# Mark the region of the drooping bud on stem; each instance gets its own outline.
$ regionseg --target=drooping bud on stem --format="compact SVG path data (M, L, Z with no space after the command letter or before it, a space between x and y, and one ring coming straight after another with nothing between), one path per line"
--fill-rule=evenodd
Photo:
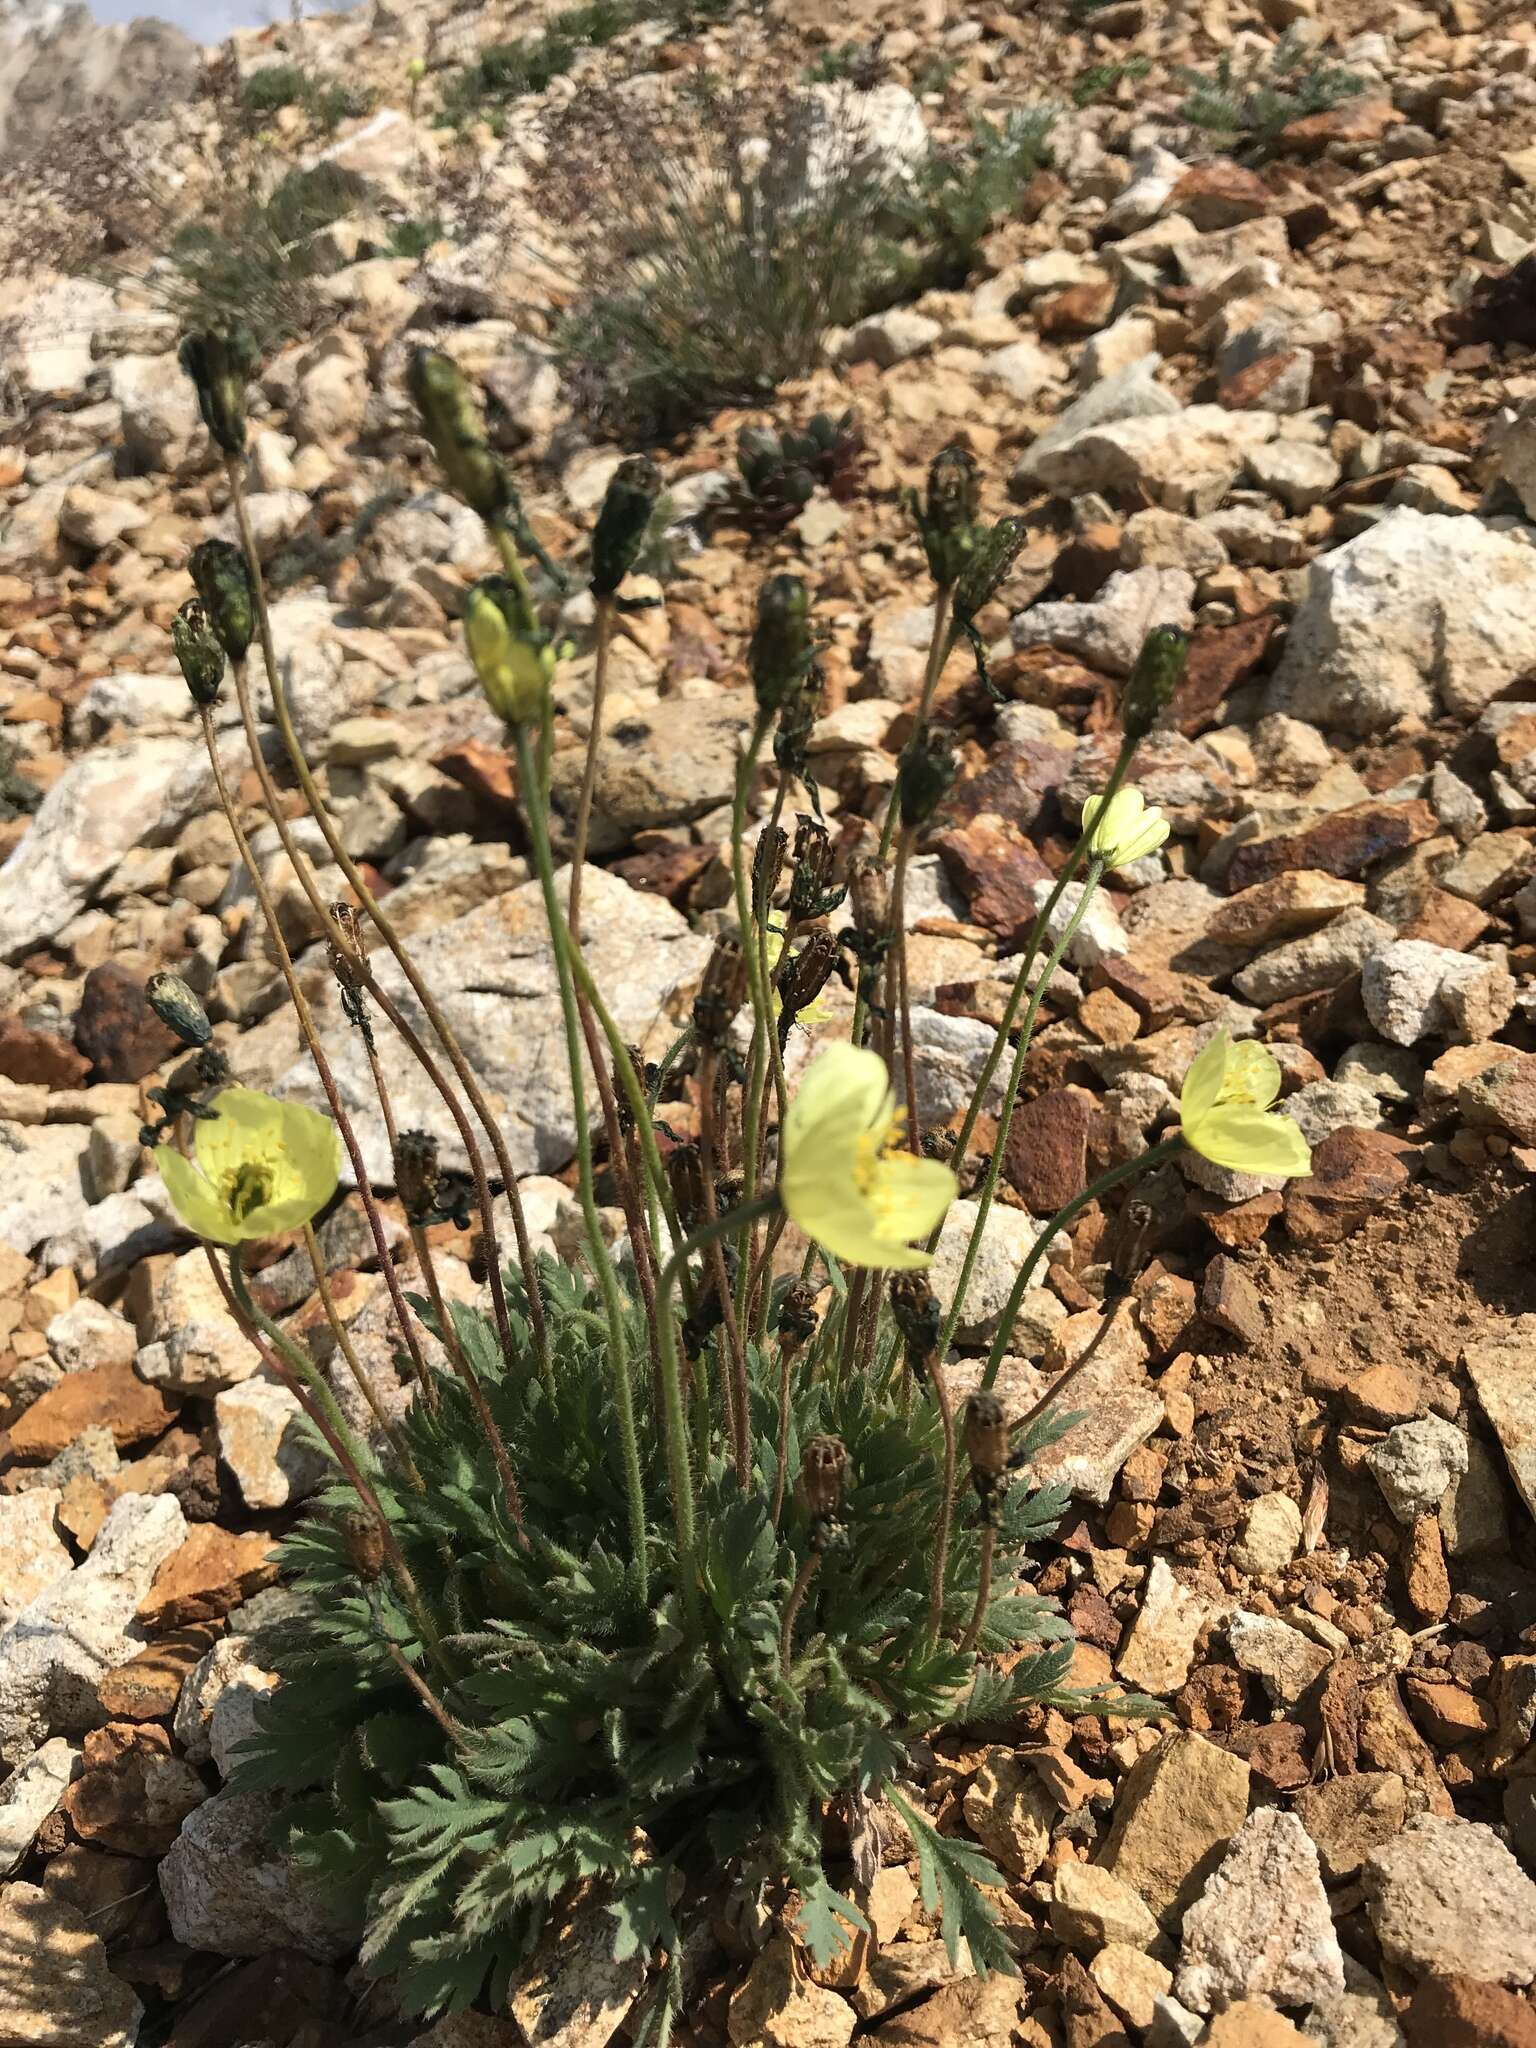
M486 522L495 525L518 507L517 495L499 458L490 447L480 410L458 363L442 352L420 348L413 354L407 372L407 388L449 487Z
M849 1465L848 1453L841 1439L830 1435L817 1435L809 1439L804 1447L797 1493L802 1506L813 1520L824 1522L835 1519L842 1506Z
M749 646L748 660L758 707L765 715L779 711L802 690L813 666L808 594L801 578L788 574L777 574L766 580L759 595L755 628Z
M195 386L200 413L216 446L227 455L243 455L246 442L245 390L260 360L253 336L241 326L225 332L190 334L183 339L179 353L180 364Z
M940 589L950 589L958 582L976 546L978 537L976 523L979 506L979 473L973 456L957 443L942 449L930 467L925 502L919 502L913 492L909 502L920 532L932 577Z
M438 1140L429 1133L417 1129L399 1132L394 1159L396 1188L408 1220L417 1227L424 1224L436 1213L441 1185Z
M929 727L921 727L912 734L899 759L897 779L901 825L908 830L920 828L931 820L955 780L958 763L942 734Z
M156 1017L172 1031L183 1046L199 1051L210 1043L212 1027L201 1002L190 987L181 977L162 971L151 975L145 985L145 998Z
M509 579L494 576L481 579L466 592L463 614L466 642L470 658L488 702L507 725L516 725L540 719L556 667L555 650L523 593Z
M840 905L846 892L833 883L834 854L831 839L826 827L809 813L799 813L794 843L794 865L791 880L789 911L792 922L800 923L828 915Z
M956 619L963 624L973 621L995 595L1016 561L1027 539L1027 526L1022 518L1010 515L999 520L979 541L956 585L954 604Z
M790 1027L817 999L831 975L838 957L838 942L832 931L824 925L815 927L807 934L805 942L793 958L781 963L777 976L781 1005L780 1036L782 1044Z
M781 826L770 824L763 826L754 849L752 867L752 904L759 917L765 918L779 888L788 845L788 835Z
M1010 1451L1009 1435L1003 1404L993 1392L979 1390L968 1397L963 1412L963 1441L978 1491L997 1483L1007 1470Z
M786 1291L779 1306L778 1329L786 1350L798 1350L814 1335L817 1325L815 1310L816 1288L810 1281L796 1280Z
M207 540L193 550L188 561L188 569L204 611L206 620L230 661L240 662L248 651L256 631L256 601L251 575L242 550L223 540Z
M734 934L721 934L716 939L692 1008L693 1028L702 1043L717 1050L723 1046L731 1026L746 997L748 985L748 966L742 944Z
M593 534L591 587L594 596L601 601L613 597L633 568L641 550L660 490L660 476L654 464L646 456L632 456L621 462L607 488Z
M889 942L891 913L890 880L886 867L877 857L867 855L855 860L850 877L850 899L855 927L866 949Z
M1138 741L1148 736L1175 693L1187 663L1189 648L1188 634L1174 625L1154 626L1145 639L1124 692L1122 702L1122 726L1127 737Z
M925 1376L929 1360L937 1346L941 1323L939 1304L930 1284L922 1272L908 1271L894 1275L890 1283L890 1297L895 1320L903 1338L908 1366L920 1380Z
M342 1511L337 1519L353 1569L362 1583L371 1587L382 1577L386 1559L384 1539L378 1520L356 1509Z
M172 622L171 632L174 652L192 698L199 706L210 706L217 701L225 675L226 655L210 624L202 602L195 597L184 604Z

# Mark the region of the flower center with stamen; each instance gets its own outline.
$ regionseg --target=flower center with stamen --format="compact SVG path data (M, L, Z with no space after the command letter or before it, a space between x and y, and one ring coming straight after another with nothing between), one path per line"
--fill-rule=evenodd
M238 1221L244 1221L253 1211L269 1202L272 1196L273 1182L270 1169L263 1164L247 1161L236 1166L225 1176L221 1192L223 1200L231 1215Z

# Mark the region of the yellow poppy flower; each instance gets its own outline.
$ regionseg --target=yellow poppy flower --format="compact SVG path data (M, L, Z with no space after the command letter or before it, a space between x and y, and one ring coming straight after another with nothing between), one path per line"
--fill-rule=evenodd
M1125 866L1159 849L1169 837L1170 827L1160 807L1148 806L1140 790L1127 786L1106 801L1101 795L1088 799L1083 806L1082 823L1089 832L1088 851L1092 857L1102 860L1109 870Z
M1271 1052L1253 1041L1232 1044L1224 1031L1217 1034L1192 1063L1181 1090L1180 1113L1184 1142L1218 1166L1255 1175L1295 1177L1311 1174L1311 1151L1298 1126L1289 1117L1270 1111L1281 1086L1281 1069Z
M224 1090L210 1103L214 1116L196 1121L194 1140L195 1163L168 1146L157 1154L162 1178L180 1219L198 1236L225 1245L277 1236L310 1220L335 1195L340 1163L337 1131L329 1118L304 1106L283 1102L256 1091L235 1087Z
M943 1163L917 1157L900 1147L902 1114L897 1110L885 1064L875 1051L838 1043L816 1058L788 1109L782 1133L783 1163L780 1192L788 1216L809 1236L847 1265L896 1270L925 1267L931 1258L912 1242L927 1236L942 1219L959 1189L954 1174Z

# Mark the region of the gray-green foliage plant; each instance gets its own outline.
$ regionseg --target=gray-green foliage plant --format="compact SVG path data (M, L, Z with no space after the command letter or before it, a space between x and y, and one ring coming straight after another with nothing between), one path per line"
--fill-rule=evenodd
M1364 92L1366 80L1313 50L1294 32L1289 30L1271 50L1239 62L1225 51L1212 72L1178 66L1174 75L1189 89L1179 111L1182 119L1237 143L1242 155L1259 160L1276 153L1284 129L1295 120L1329 111Z
M345 119L358 117L370 111L374 98L368 90L328 72L287 60L257 69L241 83L239 98L246 113L264 120L286 107L297 107L322 130L332 131Z

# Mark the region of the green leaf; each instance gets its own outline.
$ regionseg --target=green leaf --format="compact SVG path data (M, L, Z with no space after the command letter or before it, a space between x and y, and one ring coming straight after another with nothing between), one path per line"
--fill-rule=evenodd
M1017 1966L979 1886L1002 1890L1006 1881L988 1857L973 1844L956 1837L943 1836L895 1788L888 1788L888 1796L906 1821L918 1852L920 1892L926 1911L940 1911L942 1933L951 1963L958 1965L960 1940L966 1941L977 1974L1018 1975Z

